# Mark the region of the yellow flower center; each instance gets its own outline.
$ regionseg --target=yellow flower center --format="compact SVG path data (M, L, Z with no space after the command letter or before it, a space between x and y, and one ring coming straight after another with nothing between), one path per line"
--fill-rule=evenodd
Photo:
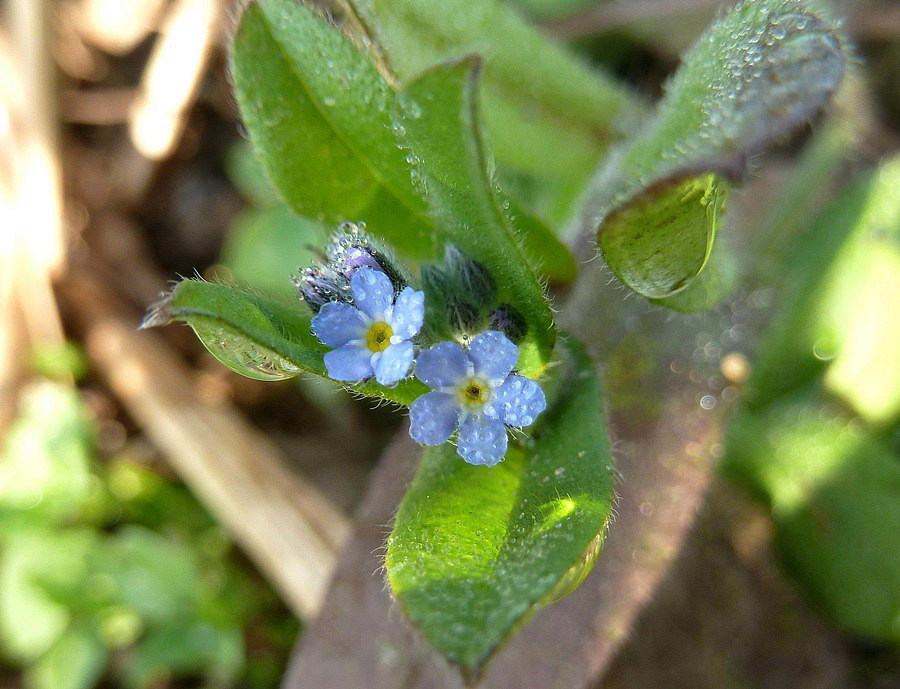
M374 352L379 352L383 351L389 347L391 343L390 341L393 334L392 328L386 322L377 322L370 327L366 335L366 343L368 348Z
M458 396L462 405L466 408L474 410L482 407L489 401L491 394L491 390L487 382L479 378L471 377L466 380L458 389Z

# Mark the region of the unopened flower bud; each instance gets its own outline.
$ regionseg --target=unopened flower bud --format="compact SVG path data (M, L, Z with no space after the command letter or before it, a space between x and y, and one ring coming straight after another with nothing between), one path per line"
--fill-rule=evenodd
M316 314L325 303L335 301L345 301L349 295L349 281L338 275L327 266L312 266L301 270L299 274L292 277L293 283L298 290L300 298L309 305L310 309Z
M445 246L444 269L457 285L461 296L478 309L486 308L496 303L497 295L497 287L495 279L488 269L481 263L472 259L452 243Z
M450 327L455 335L467 337L480 332L484 329L483 317L475 307L468 303L454 298L450 298L447 303L447 309Z
M492 311L488 317L488 329L501 332L509 338L512 342L517 343L523 339L527 332L527 324L525 320L515 308L508 304L503 304Z
M345 222L339 226L339 232L334 235L327 252L330 266L349 281L360 268L367 267L385 274L391 282L396 295L409 283L404 277L400 268L381 250L375 246L372 240L364 231L365 225Z

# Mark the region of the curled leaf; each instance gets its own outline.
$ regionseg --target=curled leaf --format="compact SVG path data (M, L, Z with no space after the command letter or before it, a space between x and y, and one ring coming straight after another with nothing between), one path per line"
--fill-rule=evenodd
M684 62L667 87L666 94L650 126L610 159L595 181L593 222L605 260L624 283L646 297L660 299L682 290L703 269L723 214L729 185L743 176L750 157L818 114L828 103L844 77L848 56L840 30L817 3L805 0L746 0L721 17L685 55Z

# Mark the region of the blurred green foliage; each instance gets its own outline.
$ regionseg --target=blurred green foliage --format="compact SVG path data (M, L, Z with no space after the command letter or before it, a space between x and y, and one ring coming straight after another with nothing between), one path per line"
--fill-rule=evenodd
M781 269L785 271L782 303L764 339L742 404L731 424L724 470L766 503L771 511L782 562L815 602L840 626L866 639L900 643L900 463L897 459L900 446L900 323L883 310L895 309L900 297L900 157L853 182L785 252Z
M193 687L274 687L298 626L272 593L232 551L228 537L181 484L158 475L122 454L100 463L95 443L98 430L77 391L69 385L43 380L32 384L22 391L20 413L7 438L0 457L0 648L6 663L22 668L26 689L86 689L100 684L131 689L166 686L169 679L190 678Z

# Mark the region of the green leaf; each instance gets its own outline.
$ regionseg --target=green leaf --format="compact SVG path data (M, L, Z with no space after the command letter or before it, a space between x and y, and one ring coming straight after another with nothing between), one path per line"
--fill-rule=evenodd
M284 297L296 296L296 291L289 277L299 268L313 263L317 257L314 250L324 244L326 233L321 225L311 220L296 215L283 205L278 204L268 208L258 209L247 209L237 216L227 236L220 260L231 272L236 282L268 294Z
M109 593L115 600L151 623L178 620L191 612L196 595L199 568L196 553L177 540L136 525L126 525L102 545L91 564L95 573L111 584Z
M253 144L277 190L295 212L330 221L363 220L371 233L383 238L409 258L434 259L440 249L423 187L415 181L410 162L417 158L405 136L396 93L370 60L332 26L310 10L290 0L263 0L247 7L233 45L232 64L237 98ZM552 278L565 279L571 260L563 246L539 222L523 222L524 240L534 245L536 257L544 261ZM231 165L248 194L262 196L250 165Z
M68 607L57 600L56 591L76 591L87 575L89 562L97 544L97 535L95 531L83 529L54 532L41 529L31 529L11 534L4 534L4 544L0 566L0 638L5 654L24 663L33 662L51 648L63 635L70 622L71 612Z
M781 309L763 340L748 388L748 404L758 408L824 374L826 386L849 402L872 423L888 423L900 412L900 362L896 356L900 343L900 330L895 319L885 317L885 295L898 293L900 282L900 209L897 203L897 187L900 182L900 158L894 158L876 171L855 182L828 207L807 234L799 236L785 262L790 268Z
M95 631L83 625L74 625L68 629L58 641L33 665L26 670L24 686L28 689L89 689L95 686L105 668L107 656L106 647Z
M530 263L535 266L537 272L557 282L568 283L575 279L577 272L576 262L570 250L559 239L542 219L528 210L523 202L508 193L505 201L502 205L510 214L524 250L529 257Z
M528 326L528 334L520 344L519 368L527 375L537 376L549 359L555 337L555 329L551 312L542 288L515 237L513 227L489 175L484 144L480 135L477 95L478 60L470 58L458 63L440 66L429 71L407 86L402 93L406 133L416 157L415 170L427 194L439 236L446 241L454 243L486 266L494 276L500 289L500 301L511 303L520 311Z
M721 17L685 55L684 63L668 85L653 122L607 162L596 178L593 204L601 249L611 268L624 283L642 295L659 300L685 287L704 268L723 210L730 182L744 175L747 160L774 141L808 121L828 104L846 72L847 54L839 28L816 3L800 0L746 0Z
M178 620L150 631L134 650L133 660L127 669L125 680L126 688L145 689L159 685L160 680L172 674L179 676L203 674L209 677L209 686L231 686L244 661L242 630L236 626L220 628L201 621L189 620Z
M610 453L604 426L599 383L581 346L570 338L561 338L557 351L558 361L544 387L550 404L526 440L513 444L505 460L492 469L465 464L450 445L427 449L417 476L400 506L387 547L387 575L393 594L411 621L434 647L469 674L474 674L536 607L578 582L578 574L588 567L602 540L611 512L613 485Z
M267 176L249 141L241 140L230 148L225 159L225 169L230 180L248 202L257 207L266 208L280 203L280 199Z
M93 437L95 429L79 396L71 386L44 381L25 388L20 398L21 408L19 417L9 431L0 460L0 513L19 513L31 522L62 523L78 514L88 501L92 485L91 466L94 446Z
M142 327L153 327L180 320L190 325L204 345L219 361L241 375L260 380L280 380L293 377L305 371L327 378L323 357L328 350L310 331L310 315L298 301L292 304L254 294L234 287L195 280L182 280L165 299L151 309ZM426 389L420 382L410 379L391 389L374 383L356 384L352 389L362 394L408 405Z
M517 7L529 15L546 20L569 16L597 4L597 0L506 0L507 4Z
M692 176L679 180L666 179L617 207L606 216L600 240L605 259L615 273L630 287L646 297L657 299L669 297L685 287L704 267L712 249L715 234L727 199L728 186L717 175Z
M743 482L771 506L780 554L787 568L824 610L844 628L863 637L896 643L900 639L900 464L890 448L860 423L824 405L807 391L801 391L759 410L745 410L736 418L729 431L728 449L723 467L728 474Z
M396 111L396 94L369 60L336 29L310 10L291 0L264 0L247 6L233 43L232 64L237 101L256 150L276 189L295 212L328 221L365 220L369 229L411 256L425 258L434 251L425 212L426 205L412 181L406 152L399 147L392 117ZM374 216L366 210L373 204L388 205L391 211Z
M597 164L603 152L618 134L620 121L631 119L639 109L638 99L623 85L582 63L525 22L514 10L498 0L442 0L350 0L375 42L381 46L390 65L403 82L438 63L462 58L471 54L483 54L485 65L482 95L486 122L498 161L518 169L569 177L585 177Z

